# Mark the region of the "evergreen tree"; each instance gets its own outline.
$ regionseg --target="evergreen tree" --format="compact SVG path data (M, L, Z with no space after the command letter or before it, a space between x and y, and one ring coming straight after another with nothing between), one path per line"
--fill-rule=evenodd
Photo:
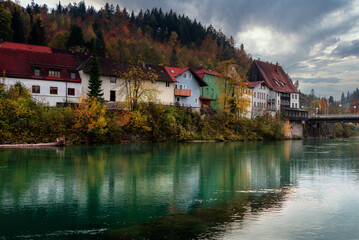
M11 27L14 32L13 37L13 41L16 42L21 43L25 43L24 25L23 20L20 15L20 13L15 6L13 13L12 14L12 22Z
M103 93L101 88L102 84L102 80L100 78L101 74L100 70L100 66L96 51L96 46L94 43L93 47L92 51L93 51L92 57L90 63L90 69L89 76L90 74L89 84L89 88L88 97L91 98L97 98L101 101L103 101Z
M11 28L11 15L8 11L4 9L2 5L0 5L0 39L7 41L12 41L13 37L13 32Z
M42 23L41 19L38 18L33 25L30 33L29 42L30 44L39 45L46 45L46 36L45 29Z
M96 38L97 36L95 43L96 41L96 49L99 55L104 55L106 50L105 47L105 43L104 38L102 32L102 31L103 30L99 29L96 34Z
M84 45L84 40L82 30L80 26L76 25L72 25L70 29L70 35L67 44L67 48L69 48L77 46L83 47Z
M332 103L334 102L334 100L333 96L330 96L329 98L329 102Z
M343 91L341 97L341 102L343 103L345 100L345 96Z

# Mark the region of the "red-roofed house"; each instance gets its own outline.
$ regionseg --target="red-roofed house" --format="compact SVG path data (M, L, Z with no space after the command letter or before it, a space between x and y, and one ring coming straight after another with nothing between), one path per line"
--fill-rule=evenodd
M185 106L195 108L201 108L200 88L204 86L208 86L192 69L188 68L182 68L168 67L164 67L169 75L175 83L174 96L174 100L175 104L177 104L181 106ZM203 101L207 101L206 99L202 99Z
M256 60L254 60L248 72L247 77L250 84L253 88L253 101L252 99L253 116L262 114L267 111L276 112L287 108L298 109L300 108L299 103L299 94L297 90L293 84L291 80L280 65Z
M202 68L195 70L195 72L208 86L201 88L201 96L212 100L210 104L211 108L217 109L218 111L219 107L217 101L221 93L220 89L217 83L217 78L221 77L220 73L217 72L210 69Z
M78 97L81 96L81 80L76 69L77 65L72 55L59 54L49 53L46 49L46 47L39 47L37 51L24 50L26 48L25 44L14 44L6 42L7 47L0 47L0 70L3 76L5 76L4 81L6 87L19 82L23 84L29 89L36 100L47 103L51 106L54 106L58 103L74 103L78 102ZM11 48L12 45L16 48Z

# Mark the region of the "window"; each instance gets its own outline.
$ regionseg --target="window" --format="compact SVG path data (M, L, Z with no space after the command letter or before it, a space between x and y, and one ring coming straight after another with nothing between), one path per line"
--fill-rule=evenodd
M189 77L189 79L193 80L192 79L192 74L190 74Z
M110 93L110 101L116 101L116 91L115 90L111 90Z
M72 72L70 74L70 79L75 80L76 78L76 73Z
M254 102L254 107L256 107L256 102Z
M41 73L40 69L33 69L33 76L38 77L42 76L41 75Z
M206 89L206 93L208 96L209 92L209 89L207 87Z
M183 89L186 89L187 88L186 85L183 85Z
M214 90L215 89L211 89L211 94L213 98Z
M170 87L170 83L168 82L166 82L166 87Z
M60 71L50 70L48 72L48 77L51 78L61 78L61 72Z
M180 89L183 89L183 87L184 86L180 85Z
M195 103L197 104L198 103L198 99L196 97L195 99Z
M187 73L184 73L183 76L186 80L187 77Z
M254 92L254 98L256 98L256 92Z
M297 99L297 96L299 95L295 95L295 99Z
M57 95L58 93L58 88L56 87L50 87L50 94L53 94Z
M176 100L178 102L180 102L180 98L178 96Z
M70 96L74 96L75 94L75 89L73 88L68 88L68 95Z
M116 83L116 79L117 81L116 77L111 76L110 79L110 83Z
M33 85L32 88L32 93L40 93L40 86L37 85Z

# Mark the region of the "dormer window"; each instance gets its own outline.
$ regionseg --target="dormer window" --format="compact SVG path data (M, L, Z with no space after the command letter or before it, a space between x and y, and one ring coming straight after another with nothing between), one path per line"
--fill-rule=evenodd
M39 68L35 68L34 70L33 68L33 76L38 77L42 76L41 75L41 70Z
M76 73L74 72L70 72L69 77L71 78L69 79L76 80Z
M170 69L172 70L170 70L172 74L176 73L173 71L175 70Z
M49 78L61 78L61 71L55 70L48 70L47 74Z

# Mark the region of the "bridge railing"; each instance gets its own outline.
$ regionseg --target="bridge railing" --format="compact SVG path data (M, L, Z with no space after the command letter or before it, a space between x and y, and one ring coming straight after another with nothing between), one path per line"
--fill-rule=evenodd
M352 114L317 114L309 115L308 117L309 119L314 118L324 118L328 119L333 118L358 118L359 116L359 114L358 113L354 113Z

